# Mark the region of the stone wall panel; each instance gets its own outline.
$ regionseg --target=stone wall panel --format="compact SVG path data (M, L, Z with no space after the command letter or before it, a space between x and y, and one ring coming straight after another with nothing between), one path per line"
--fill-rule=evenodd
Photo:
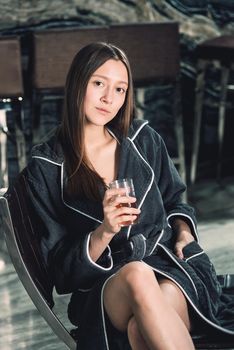
M26 81L30 80L31 73L28 65L30 53L27 35L30 31L59 27L69 27L79 25L99 25L115 23L154 22L169 20L174 20L180 23L181 55L181 76L185 131L186 151L190 153L193 124L193 109L196 72L196 60L194 53L197 44L203 40L223 34L234 34L234 0L101 0L0 0L0 34L4 35L9 33L22 35L23 53L23 64ZM175 147L169 100L169 90L155 88L146 92L146 103L144 107L144 118L150 120L152 126L165 137L169 150L173 153ZM41 120L39 137L43 138L50 129L60 122L61 114L61 106L55 101L43 101L41 107ZM202 139L203 143L210 142L212 150L217 138L217 110L211 108L206 113L209 118L206 119ZM28 155L32 145L32 113L28 96L24 102L24 123L22 127L25 135ZM211 104L216 102L217 98L214 69L210 69L208 76L209 88L207 92L210 96ZM9 138L10 177L14 177L17 172L15 157L15 143ZM9 126L13 136L15 116L9 111ZM207 159L211 155L203 153Z

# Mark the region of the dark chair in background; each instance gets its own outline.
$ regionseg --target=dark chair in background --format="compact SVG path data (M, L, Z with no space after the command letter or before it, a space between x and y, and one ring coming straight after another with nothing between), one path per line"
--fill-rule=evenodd
M49 326L59 338L69 349L74 350L76 349L77 334L75 328L69 332L59 318L53 311L54 302L52 293L54 287L42 257L39 239L40 235L40 223L36 221L34 214L32 219L31 208L28 201L27 186L23 171L18 177L14 185L11 190L11 195L6 195L6 197L0 197L0 223L11 259L17 273L24 287L38 310ZM234 346L234 339L230 340L225 334L216 339L205 336L197 336L193 338L195 344L197 349L232 349ZM234 275L228 275L219 276L220 283L228 292L234 294Z
M33 87L35 90L54 91L63 91L66 76L73 58L79 49L80 49L89 43L97 41L106 41L108 26L91 26L93 27L86 26L70 29L58 29L34 32L33 35L33 75L32 73Z
M173 96L172 103L172 116L174 123L174 127L177 150L177 156L172 158L177 167L182 178L186 183L186 175L185 158L184 141L183 122L181 105L180 86L180 71L179 28L178 23L171 21L166 22L130 24L122 24L109 26L108 41L115 44L124 50L128 56L132 69L134 83L138 98L144 106L144 88L158 84L172 84L173 87L172 92Z
M13 110L11 109L17 110L19 118L18 117L15 123L15 135L17 154L17 159L20 172L26 164L26 158L25 141L21 126L23 116L22 103L24 93L22 71L20 38L16 36L5 36L0 38L0 153L1 151L0 158L1 162L0 167L0 188L6 188L8 185L8 173L7 150L7 137L9 134L7 123L7 112Z
M230 81L229 80L231 71L234 71L234 35L226 35L207 40L200 43L197 47L195 53L197 60L197 68L196 91L194 112L195 114L194 119L193 142L191 163L190 180L192 184L196 181L197 175L198 160L199 156L200 136L203 111L205 103L206 74L208 66L215 61L220 70L220 82L217 83L220 91L218 103L216 106L218 114L218 155L217 174L217 178L220 179L221 174L222 154L224 138L225 122L227 103L227 94L230 87L229 85Z
M34 32L32 38L33 50L31 58L32 80L32 100L34 137L33 138L33 144L41 142L38 134L40 123L41 106L43 102L50 99L55 100L63 100L63 94L66 76L73 58L79 49L92 42L99 41L107 41L107 26L91 26L68 29L58 29Z

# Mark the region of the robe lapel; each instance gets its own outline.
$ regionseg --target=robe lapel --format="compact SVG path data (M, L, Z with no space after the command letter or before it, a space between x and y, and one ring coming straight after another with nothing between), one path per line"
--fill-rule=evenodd
M129 177L133 179L137 201L137 206L141 207L148 191L151 188L154 176L152 169L149 165L144 159L137 147L131 140L132 139L127 138L122 141L121 147L121 151L119 165L118 178L125 178Z
M64 191L67 177L65 169L63 165L62 164L61 185L61 189L64 203L67 206L71 209L80 213L80 214L85 216L97 222L101 223L103 220L103 209L102 204L103 203L94 201L88 200L90 201L84 200L80 200L67 198L67 197Z
M143 156L133 141L131 141L131 138L125 138L121 140L119 163L118 174L119 179L128 177L133 179L137 201L137 206L141 207L147 194L151 187L153 182L154 176L153 172L149 164L145 161ZM89 217L97 222L102 222L103 218L103 212L102 203L92 201L82 200L71 200L66 198L64 191L66 180L66 175L64 167L62 166L61 186L63 195L64 203L72 209L87 217Z

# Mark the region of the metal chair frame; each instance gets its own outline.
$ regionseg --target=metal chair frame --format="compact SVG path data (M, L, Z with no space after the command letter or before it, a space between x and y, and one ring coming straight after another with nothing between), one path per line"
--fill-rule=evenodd
M30 270L31 264L37 264L36 259L41 265L40 257L35 255L34 250L27 252L27 248L22 245L21 237L27 235L27 231L30 226L33 232L33 228L26 206L26 199L22 193L26 194L26 185L23 174L19 179L18 185L14 189L13 198L8 199L4 196L0 197L0 218L1 228L3 232L10 257L17 273L24 287L32 301L44 319L61 341L66 345L68 349L75 350L76 348L76 342L69 332L53 311L53 305L54 303L52 295L45 290L47 287L42 285L40 276L35 275L34 276ZM28 254L30 255L30 265L27 262Z

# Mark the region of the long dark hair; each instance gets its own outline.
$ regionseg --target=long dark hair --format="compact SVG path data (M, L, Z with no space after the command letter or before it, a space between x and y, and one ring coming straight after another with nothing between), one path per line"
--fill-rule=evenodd
M64 106L62 122L59 134L65 157L65 167L68 177L66 188L66 193L72 198L77 197L88 198L94 200L101 200L100 190L100 186L105 187L105 183L95 170L90 167L85 153L84 138L84 123L85 119L84 108L84 100L89 80L95 71L109 59L120 60L125 66L128 73L128 89L126 93L125 102L117 114L108 125L112 126L121 135L126 136L132 119L133 111L133 90L131 70L128 59L122 50L111 44L99 42L90 44L82 48L75 56L69 70L66 81L65 89Z

